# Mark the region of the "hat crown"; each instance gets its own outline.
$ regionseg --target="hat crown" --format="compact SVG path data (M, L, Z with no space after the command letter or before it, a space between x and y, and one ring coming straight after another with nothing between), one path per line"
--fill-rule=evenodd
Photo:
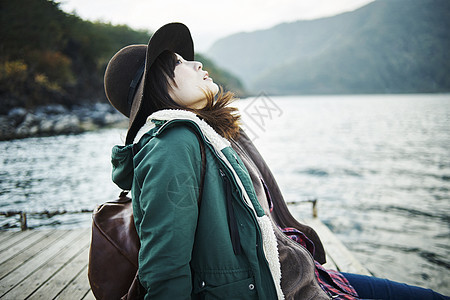
M187 60L194 60L194 47L191 34L187 26L181 23L170 23L163 26L156 31L149 40L148 45L133 45L125 47L118 51L109 62L105 73L104 82L106 96L112 105L119 111L130 119L127 137L127 143L130 142L130 134L137 130L134 122L140 110L146 83L146 76L157 57L163 52L167 50L177 53ZM133 87L132 83L136 76L136 73L143 64L145 64L144 72L138 86ZM129 103L128 98L132 98L131 105ZM131 95L136 91L134 97ZM132 89L130 92L130 84Z
M133 45L127 46L118 51L110 60L106 69L104 79L105 92L108 99L113 106L125 116L130 118L130 126L131 126L135 116L139 110L145 82L146 75L155 60L163 51L168 50L178 53L187 60L194 60L194 47L191 35L187 26L181 23L169 23L158 29L151 37L147 45ZM136 73L145 63L145 70L138 87L132 87L133 91L137 91L132 100L132 105L130 105L128 100L130 91L130 86L136 78Z
M120 112L127 117L130 117L130 108L127 101L130 84L132 82L136 75L137 70L144 64L147 50L147 45L131 45L123 48L116 53L111 59L105 71L104 84L106 96L112 105Z

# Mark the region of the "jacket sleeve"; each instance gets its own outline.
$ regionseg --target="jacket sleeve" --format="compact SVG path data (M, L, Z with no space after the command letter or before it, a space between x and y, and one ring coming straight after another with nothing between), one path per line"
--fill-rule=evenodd
M150 141L137 155L136 174L136 183L141 191L138 199L141 218L138 230L140 232L141 246L139 254L139 279L147 291L146 299L189 299L191 294L192 286L190 263L198 217L198 202L201 166L201 157L200 148L195 133L183 126L177 126L168 129Z

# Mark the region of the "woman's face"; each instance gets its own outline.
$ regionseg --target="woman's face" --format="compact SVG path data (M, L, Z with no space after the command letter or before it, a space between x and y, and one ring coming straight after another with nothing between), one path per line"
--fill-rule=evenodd
M215 95L216 95L219 89L218 87L208 75L208 72L202 69L202 63L195 61L185 61L180 55L176 54L177 58L177 61L174 73L173 83L169 79L169 95L175 102L185 107L197 109L203 108L206 103L206 99L205 92L210 91Z

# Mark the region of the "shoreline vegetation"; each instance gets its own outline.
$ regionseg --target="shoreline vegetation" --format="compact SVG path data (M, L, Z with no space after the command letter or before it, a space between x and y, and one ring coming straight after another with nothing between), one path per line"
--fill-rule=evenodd
M146 44L151 36L150 32L143 30L135 30L125 25L86 21L75 15L64 12L59 7L59 3L51 0L22 0L18 1L2 1L0 12L0 100L0 140L67 133L75 133L111 125L121 121L121 115L110 106L104 93L103 78L108 61L119 49L131 44ZM244 96L246 93L240 80L229 73L215 66L214 62L198 53L195 58L201 61L214 79L226 89L236 91L238 96Z
M50 105L37 107L31 110L27 110L23 108L14 108L9 111L8 115L0 115L0 141L27 138L32 137L51 136L65 134L74 134L110 127L122 127L126 128L128 124L128 119L115 110L110 104L104 103L95 103L91 104L84 104L76 106L69 109L59 104Z

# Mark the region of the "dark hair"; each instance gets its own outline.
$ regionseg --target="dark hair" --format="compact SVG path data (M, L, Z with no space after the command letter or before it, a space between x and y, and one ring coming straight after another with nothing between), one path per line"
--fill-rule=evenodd
M126 144L131 144L136 136L139 129L145 124L147 117L158 110L167 109L182 109L194 112L199 117L204 120L220 134L227 139L236 138L239 134L239 122L240 118L237 108L227 106L235 100L234 94L230 92L224 92L222 86L216 98L211 91L205 91L205 95L207 102L203 108L199 109L193 109L182 106L175 102L169 95L169 81L173 81L175 76L174 71L177 61L177 57L174 52L166 50L159 55L152 65L146 77L146 81L141 106L135 118L134 125L129 129L126 139Z

